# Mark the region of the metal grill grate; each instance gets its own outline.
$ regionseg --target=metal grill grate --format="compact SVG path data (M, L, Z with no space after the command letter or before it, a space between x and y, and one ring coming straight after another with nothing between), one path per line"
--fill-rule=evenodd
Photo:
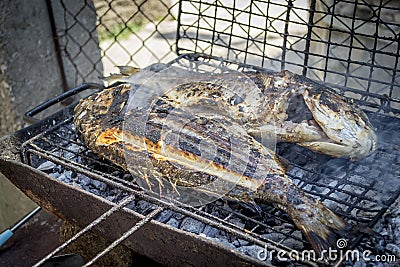
M394 1L365 0L361 1L306 0L266 1L221 1L181 1L177 49L179 53L197 52L219 56L231 61L249 64L275 70L287 69L315 80L319 80L346 92L347 96L368 102L370 106L377 108L385 101L385 109L393 108L399 113L400 83L398 72L400 68L398 63L400 46L398 33L400 28L400 20L398 14L400 10L400 2Z
M272 1L268 0L238 1L232 0L184 1L150 0L146 1L112 0L76 1L52 1L49 11L55 13L56 37L63 57L61 64L68 80L69 88L77 86L83 82L95 82L100 77L116 71L115 65L132 65L138 67L144 67L159 61L166 62L181 54L194 52L223 57L230 61L249 64L275 70L286 69L326 83L342 91L348 96L362 102L375 109L382 109L386 112L400 113L399 51L400 5L399 1L375 0L347 1L321 0L298 0Z
M133 65L139 67L143 67L155 62L172 60L175 56L175 36L177 24L176 18L178 3L174 1L164 0L143 0L139 1L125 0L102 0L84 1L48 0L49 12L54 14L56 31L53 37L57 40L62 57L61 65L68 83L69 88L75 87L84 82L96 82L102 77L118 70L114 66L123 65Z
M221 57L230 68L241 70L260 67L275 70L286 69L324 83L353 99L365 109L370 111L369 116L379 135L379 150L367 159L355 163L347 162L318 155L295 146L282 144L278 148L278 153L291 162L292 168L287 172L305 191L321 200L346 219L356 224L364 223L372 227L379 219L399 194L399 142L400 86L399 64L400 40L400 2L395 0L360 0L356 1L314 0L254 0L250 1L222 0L169 1L165 0L131 1L126 0L50 1L50 13L54 12L56 30L55 34L62 56L60 63L65 72L68 87L74 87L83 82L93 82L102 76L116 71L114 65L129 65L144 67L158 61L167 62L179 55L198 53ZM137 209L137 197L147 203L155 203L164 209L160 214L173 212L168 220L160 215L153 215L167 225L175 217L175 226L187 231L195 231L195 227L188 227L198 221L204 235L204 229L217 228L225 245L254 258L254 252L266 245L287 252L292 248L308 248L300 234L283 213L270 207L264 207L267 216L261 216L250 209L234 203L216 203L197 209L189 208L179 209L140 193L129 175L102 161L85 149L76 137L70 119L57 125L26 143L24 147L25 160L37 168L45 166L44 158L54 163L49 170L60 170L60 176L65 171L74 177L65 181L100 195L109 192L101 197L117 202L131 195L135 194L135 205L128 206L138 212L147 215L155 207L140 203L144 210ZM214 65L222 62L197 55L197 60ZM351 243L354 247L362 238L361 234ZM189 217L193 220L192 224L185 223ZM241 240L247 241L246 245L240 246ZM385 183L378 177L385 177ZM176 213L183 214L181 219Z
M23 161L32 166L66 183L86 190L112 202L119 203L113 210L119 210L123 206L146 216L144 219L114 242L113 247L130 234L139 229L140 225L152 218L162 223L211 239L237 251L247 257L257 260L257 253L265 247L288 253L293 249L309 249L310 247L285 213L270 206L264 206L262 215L239 203L219 201L197 208L180 205L159 199L150 192L140 190L130 175L97 157L86 148L77 137L70 117L24 143L22 149ZM393 135L400 130L400 120L377 113L369 113L371 121L378 129L378 134L382 139L378 151L364 160L353 162L323 156L294 145L282 144L278 146L278 154L287 159L290 163L288 174L300 187L311 195L322 200L325 204L348 221L356 225L364 224L372 227L400 194L399 184L395 182L400 173L397 163L400 158L399 149L393 149L400 141L398 136ZM192 60L211 66L224 66L241 71L254 67L222 61L199 55L188 55L179 58L171 64L188 65L188 58L192 67L197 68ZM364 236L360 232L348 247L355 247ZM383 175L394 184L388 184L378 178ZM61 251L68 243L52 253L49 257ZM277 263L277 259L273 258L271 263ZM92 229L97 223L87 226ZM89 229L85 228L81 235ZM101 220L108 218L104 215ZM82 209L82 213L89 212Z

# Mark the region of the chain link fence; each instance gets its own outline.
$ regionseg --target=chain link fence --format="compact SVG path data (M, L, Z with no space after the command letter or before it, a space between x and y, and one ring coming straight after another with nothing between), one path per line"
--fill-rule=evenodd
M51 0L53 9L56 13L57 35L59 41L69 88L87 81L98 81L101 76L117 71L114 66L125 65L144 67L155 62L166 62L183 53L203 53L221 57L229 61L245 63L275 70L286 69L329 84L348 96L363 102L367 106L389 112L400 113L399 44L400 16L400 2L395 0L359 0L355 1L313 0L258 1L218 0L196 1L156 0L105 0L83 1Z

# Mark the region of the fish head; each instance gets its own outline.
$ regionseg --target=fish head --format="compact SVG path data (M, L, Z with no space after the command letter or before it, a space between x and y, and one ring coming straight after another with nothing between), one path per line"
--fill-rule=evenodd
M336 157L348 157L352 160L358 160L372 153L377 147L377 135L367 116L353 101L338 94L330 89L314 83L310 83L304 87L302 93L304 101L312 114L313 118L325 135L321 140L301 143L301 145L309 148L315 151L327 154Z

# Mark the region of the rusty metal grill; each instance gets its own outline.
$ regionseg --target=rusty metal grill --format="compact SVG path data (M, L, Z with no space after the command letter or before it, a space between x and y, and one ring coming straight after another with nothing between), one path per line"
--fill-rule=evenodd
M257 258L257 251L265 247L288 253L292 250L310 249L309 244L302 237L300 232L285 213L270 206L262 206L263 213L259 214L254 209L235 202L218 201L201 207L191 207L160 199L152 193L139 188L130 174L100 159L86 148L76 135L71 115L65 120L57 123L49 129L25 142L22 147L22 157L24 162L66 183L83 189L115 203L116 206L82 230L72 241L110 216L114 212L124 207L146 216L126 232L109 247L99 253L98 258L122 241L152 219L215 241L235 250L245 258L259 264L265 263ZM382 139L377 151L366 159L355 162L332 158L311 152L296 145L280 144L277 152L290 163L288 174L301 188L311 195L322 200L325 204L352 224L373 227L400 194L400 185L397 180L400 173L398 162L400 158L399 137L393 134L400 130L400 119L375 112L369 112L369 116L373 125L378 128L378 134ZM196 69L196 62L210 66L223 66L241 71L259 68L243 64L237 64L198 54L180 56L170 64L175 65L187 64ZM350 249L356 247L363 238L363 233L358 233L349 245ZM69 245L68 241L47 257L53 256ZM379 179L384 174L391 183ZM277 258L267 263L278 264ZM307 264L319 264L315 261Z

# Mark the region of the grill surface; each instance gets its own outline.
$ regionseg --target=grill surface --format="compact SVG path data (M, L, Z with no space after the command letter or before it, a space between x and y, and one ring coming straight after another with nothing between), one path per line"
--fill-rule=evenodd
M263 247L289 252L293 249L310 249L309 244L303 239L299 230L295 227L286 214L270 206L262 206L262 215L252 208L239 203L219 201L197 208L174 205L138 188L130 174L102 160L86 149L76 135L70 114L68 118L25 142L22 147L23 162L73 186L79 187L103 198L116 203L123 201L119 204L146 216L141 223L145 223L152 219L215 241L235 250L241 254L250 256L259 263L264 263L257 259L257 254ZM335 159L312 152L292 144L279 144L276 152L290 163L288 174L301 188L311 195L322 200L330 208L354 225L373 227L400 194L400 186L398 180L400 169L398 164L400 160L400 138L398 134L400 127L400 119L377 112L368 112L371 122L377 129L379 140L378 150L364 160L353 162L342 159ZM241 71L255 68L248 65L240 65L197 54L181 56L170 64L198 68L192 60L205 66L209 66L208 71L222 66ZM360 231L348 244L348 248L356 248L364 236ZM125 237L140 228L140 224L126 233ZM90 207L79 212L90 212ZM278 263L277 258L272 258L272 263ZM103 220L109 218L105 214Z
M59 49L65 61L60 61L60 69L67 69L73 73L73 86L101 75L102 64L106 70L112 65L133 65L143 67L149 64L142 56L163 62L183 53L199 53L223 57L223 61L196 54L189 58L210 65L212 69L219 65L239 70L266 68L275 70L286 69L325 83L356 102L368 112L371 122L377 129L379 139L377 151L365 159L355 162L318 155L295 145L279 144L276 152L289 162L288 174L300 187L311 195L322 200L325 204L348 221L362 229L368 226L372 228L394 202L400 193L400 135L400 99L399 62L400 40L398 34L400 27L399 15L400 6L398 1L366 0L359 1L299 0L272 1L268 0L240 1L233 0L177 1L132 1L133 10L126 16L116 9L122 1L110 0L106 3L86 1L70 7L65 0L48 2L59 9L63 21L56 21L54 36L59 42ZM294 249L310 249L301 234L284 213L269 206L262 206L262 215L250 207L239 203L219 201L197 208L174 205L139 189L130 175L102 160L86 149L76 135L72 121L72 109L65 109L61 121L55 120L51 126L42 122L32 128L36 134L30 136L30 130L25 130L12 137L29 139L15 152L15 148L3 143L9 152L0 151L0 161L8 170L9 177L29 195L37 200L46 199L40 203L51 210L50 198L62 209L53 211L83 225L90 223L79 235L93 229L103 229L102 224L109 222L110 230L121 229L120 233L108 233L116 242L99 254L99 257L134 232L146 232L146 226L158 221L173 228L164 228L165 235L178 236L179 231L193 234L175 241L184 248L202 240L217 242L203 243L203 253L181 252L192 257L203 257L203 263L225 264L210 256L213 248L223 252L227 260L235 256L248 263L257 264L268 263L279 264L278 258L263 262L257 259L257 253L264 247L284 252ZM55 185L50 178L31 169L22 171L20 166L8 165L13 153L20 153L23 162L73 187ZM123 223L112 216L121 210L144 215L128 230L116 227ZM383 251L379 246L366 247L365 235L359 232L349 241L348 248L368 249L377 254ZM145 10L155 2L164 14L158 18L150 16ZM75 199L86 195L79 188L98 196L92 199L89 207ZM86 52L99 44L102 49L100 59L93 60ZM96 14L98 18L96 25L89 26L85 14ZM171 255L150 254L158 259L174 257L172 248L164 247ZM104 209L109 208L96 200L110 201L116 203L107 213ZM138 20L149 29L136 30L132 26ZM181 56L173 64L186 64L188 56ZM66 242L46 258L54 255L70 244ZM152 245L157 246L163 233L158 232ZM145 253L140 243L134 243L133 248ZM130 32L130 40L123 40L123 32ZM73 33L77 26L83 34L77 36ZM29 184L34 178L44 185ZM125 55L119 59L112 51ZM20 175L12 175L13 166ZM101 39L104 34L110 35L108 40ZM78 204L75 208L67 202ZM32 186L38 192L30 192ZM170 28L178 29L171 34ZM26 182L23 175L30 177ZM51 192L63 197L52 196ZM100 34L100 43L96 31Z

